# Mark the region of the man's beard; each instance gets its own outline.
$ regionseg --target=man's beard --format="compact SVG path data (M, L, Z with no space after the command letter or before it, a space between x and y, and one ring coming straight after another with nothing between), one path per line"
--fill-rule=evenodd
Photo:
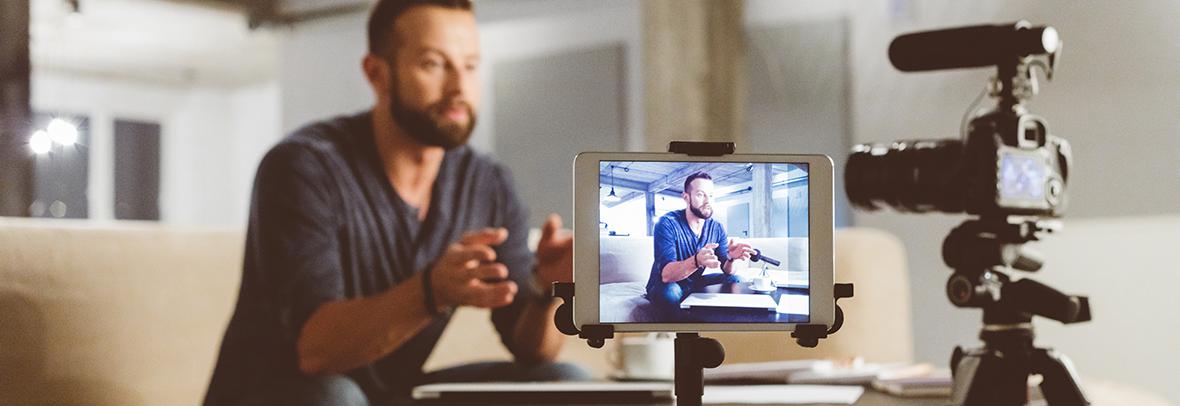
M447 150L463 145L468 141L476 123L476 115L470 105L465 102L459 101L459 105L466 110L468 119L466 125L444 119L445 111L457 103L451 101L443 100L432 104L421 110L412 110L404 105L395 89L390 89L391 104L390 112L394 121L411 137L424 145L441 147Z
M695 207L690 206L689 208L694 215L699 218L704 219L709 219L713 213L713 209L710 209L708 214L703 213L701 208Z

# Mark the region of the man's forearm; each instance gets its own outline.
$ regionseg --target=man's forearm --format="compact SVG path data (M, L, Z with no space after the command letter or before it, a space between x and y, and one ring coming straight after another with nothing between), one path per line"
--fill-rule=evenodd
M526 364L537 364L551 362L557 358L565 338L556 328L553 324L553 317L559 304L555 300L536 299L526 304L514 329L513 343L515 348L509 348L518 362Z
M733 268L734 264L736 261L732 259L727 259L722 267L722 271L726 274L731 274L734 272Z
M661 272L662 281L665 283L677 282L686 278L697 270L697 264L693 256L685 260L670 262L664 266Z
M342 373L361 366L369 364L394 351L429 324L432 318L425 308L421 276L420 274L380 294L365 298L330 302L320 306L305 323L297 342L297 349L300 370L306 374L325 374Z

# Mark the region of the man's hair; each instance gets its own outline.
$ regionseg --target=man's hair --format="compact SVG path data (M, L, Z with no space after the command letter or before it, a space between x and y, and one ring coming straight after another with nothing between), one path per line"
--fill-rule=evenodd
M392 56L393 42L392 35L396 19L410 9L419 6L435 6L454 9L472 11L473 7L471 0L379 0L373 8L368 21L368 51L372 54L382 56Z
M685 181L683 190L686 194L688 192L691 182L697 179L703 179L712 180L711 176L705 172L699 171L688 176Z

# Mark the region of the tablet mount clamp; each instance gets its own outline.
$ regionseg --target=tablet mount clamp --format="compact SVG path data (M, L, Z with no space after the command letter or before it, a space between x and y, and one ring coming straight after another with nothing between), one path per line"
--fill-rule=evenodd
M678 406L700 406L704 389L703 368L717 368L724 360L724 346L715 339L700 336L698 332L677 332L675 340L674 392ZM580 329L575 325L573 316L575 289L574 282L558 282L553 284L553 296L563 300L554 316L555 327L563 334L583 338L592 348L603 348L606 339L614 338L614 326L610 324L584 324ZM797 324L791 335L801 347L812 348L817 346L819 341L838 331L843 326L844 314L838 303L839 298L853 298L854 291L852 283L836 283L833 290L834 310L834 319L831 327L821 324ZM736 146L731 142L695 142L673 141L668 145L668 151L693 156L719 156L733 154Z

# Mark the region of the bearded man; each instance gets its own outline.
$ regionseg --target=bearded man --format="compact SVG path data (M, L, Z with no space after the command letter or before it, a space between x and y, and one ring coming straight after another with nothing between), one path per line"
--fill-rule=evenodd
M739 279L733 273L734 260L749 260L754 251L749 245L729 240L723 226L712 218L713 210L711 203L713 199L714 183L710 175L704 172L696 172L685 178L682 196L688 208L669 212L660 218L653 231L654 262L646 289L648 300L666 312L676 312L682 300L692 293L702 291L706 286L727 283L738 283ZM721 268L721 273L703 274L706 268Z
M264 157L257 172L252 199L240 293L204 403L211 405L366 405L404 402L413 386L429 382L459 381L580 379L587 375L579 367L553 363L564 340L551 321L558 304L544 292L554 282L572 280L572 240L553 214L546 223L534 258L527 246L527 214L505 167L465 146L475 124L480 101L480 51L475 18L470 0L381 0L375 5L368 26L369 51L361 65L377 101L369 111L310 124L285 138ZM462 305L492 309L491 321L515 362L485 363L426 373L421 369L450 319L451 310ZM485 342L495 337L469 337Z

